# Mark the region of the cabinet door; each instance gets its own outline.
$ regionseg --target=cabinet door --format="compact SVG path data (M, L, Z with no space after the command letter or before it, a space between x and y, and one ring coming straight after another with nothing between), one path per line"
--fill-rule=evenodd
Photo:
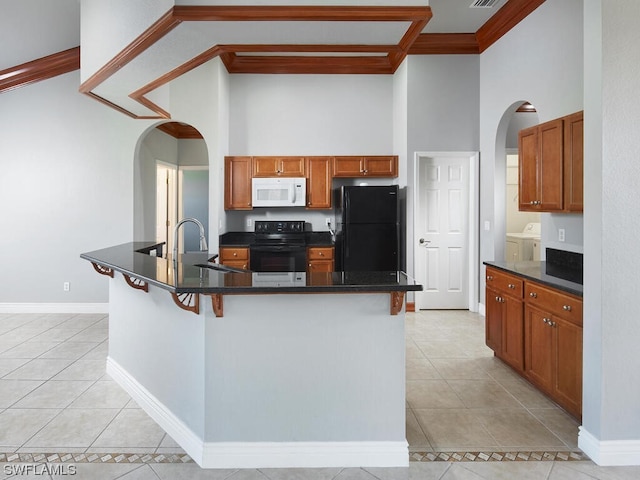
M225 157L225 161L224 206L225 210L248 210L252 209L251 179L252 177L252 161L251 157Z
M500 357L502 353L502 338L503 306L499 292L491 288L487 287L486 292L485 343L490 348Z
M555 337L555 349L554 394L558 401L562 405L571 413L579 417L581 415L582 401L582 328L572 323L557 317L553 317L553 326Z
M537 211L538 207L536 203L539 197L538 184L538 129L536 125L535 127L524 129L519 132L518 144L519 166L519 210L524 211Z
M563 119L558 119L539 125L538 135L540 160L538 166L540 170L538 175L540 196L540 210L545 211L560 211L563 209L564 197L563 179L564 173L564 166L563 162L564 150L564 124Z
M331 209L331 199L332 189L331 172L332 157L309 157L307 160L307 208L314 209Z
M502 319L502 351L501 358L517 370L524 371L524 336L523 313L523 301L507 296L503 296L504 302L504 315Z
M553 347L554 341L554 330L549 324L550 320L550 315L543 311L526 305L524 310L525 320L524 318L525 332L524 336L525 342L525 374L532 382L548 393L552 393L553 389L553 385L554 351Z
M578 112L565 118L564 133L565 138L564 167L564 203L565 211L572 212L583 212L583 112Z
M309 273L326 272L334 272L334 247L309 247L307 250L307 254L308 266L307 270Z
M388 177L397 177L398 173L398 156L369 156L363 158L363 173L365 176Z
M340 156L334 158L334 168L333 177L358 177L363 176L363 159L359 156Z
M305 176L305 162L304 157L261 156L253 158L253 177L272 177L276 176L291 177L301 177Z

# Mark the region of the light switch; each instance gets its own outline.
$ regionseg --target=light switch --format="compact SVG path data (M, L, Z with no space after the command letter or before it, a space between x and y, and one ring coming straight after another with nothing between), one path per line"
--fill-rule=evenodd
M486 231L490 231L490 221L484 221L484 230Z

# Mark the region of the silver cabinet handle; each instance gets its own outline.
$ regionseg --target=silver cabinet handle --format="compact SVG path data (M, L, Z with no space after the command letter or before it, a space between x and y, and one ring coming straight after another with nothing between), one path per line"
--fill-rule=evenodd
M486 278L490 281L493 280L493 276L488 275Z
M529 295L532 298L537 298L537 293L533 292L530 292Z
M563 310L568 311L570 312L572 309L570 305L563 305Z
M515 289L515 285L513 284L508 284L508 288L513 289Z

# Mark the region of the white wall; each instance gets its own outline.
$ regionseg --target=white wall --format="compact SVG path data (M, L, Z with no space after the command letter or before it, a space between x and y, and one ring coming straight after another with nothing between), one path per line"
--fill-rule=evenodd
M491 230L480 230L480 261L504 258L505 213L504 207L505 163L504 149L508 124L517 102L529 101L536 107L541 123L583 109L583 25L581 0L548 0L480 56L480 100L481 200L480 223L490 222ZM551 240L544 235L554 230L554 222L566 229L567 242L562 244L562 248L578 250L582 247L582 216L564 216L555 221L552 215L542 215L543 247ZM484 280L481 274L481 303L484 303Z
M603 1L591 0L585 2L585 189L585 227L585 323L584 427L578 445L602 464L640 464L640 356L636 353L640 339L640 328L635 300L638 292L637 275L640 270L640 257L632 251L640 236L640 224L636 219L640 192L637 187L640 169L636 154L640 149L640 138L637 132L637 114L640 103L637 92L640 75L638 48L630 48L640 42L636 19L640 16L640 3L634 0Z
M393 76L386 75L232 75L230 85L230 154L235 155L314 155L393 154Z
M3 169L0 181L3 233L0 237L0 250L3 263L1 276L0 303L102 303L108 300L106 279L95 273L88 262L79 258L80 253L133 240L133 154L138 137L149 122L133 120L78 93L80 75L77 71L2 94L0 98L0 157ZM63 292L64 281L70 282L70 292Z

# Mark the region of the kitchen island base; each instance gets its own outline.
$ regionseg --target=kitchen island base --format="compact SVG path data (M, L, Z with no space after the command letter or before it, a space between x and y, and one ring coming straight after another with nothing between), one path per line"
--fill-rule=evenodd
M119 278L110 278L110 332L107 371L138 403L202 468L323 467L387 467L408 466L409 455L405 432L405 361L404 308L395 315L390 314L393 298L388 293L290 293L258 295L240 294L224 295L224 317L216 317L208 297L203 295L199 315L179 309L165 290L151 285L146 292L133 289Z

